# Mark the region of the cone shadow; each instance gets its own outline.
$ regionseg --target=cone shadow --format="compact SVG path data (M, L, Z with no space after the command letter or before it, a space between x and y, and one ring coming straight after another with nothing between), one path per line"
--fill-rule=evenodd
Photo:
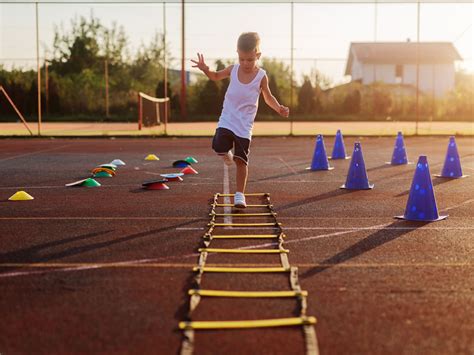
M449 182L455 180L460 180L458 179L452 179L437 177L433 177L432 181L433 187ZM410 191L411 190L407 190L405 191L400 193L396 195L395 196L395 197L399 197L408 195Z
M378 170L386 169L394 166L387 164L382 164L384 165L380 165L375 167L367 168L366 171L368 172Z
M392 241L429 223L429 222L397 221L379 230L335 255L321 262L322 266L318 266L311 269L302 274L302 278L308 278L325 270L354 258L363 254L382 245ZM391 229L395 227L411 227L414 229Z
M272 180L282 178L294 176L298 176L302 174L307 174L311 172L310 170L305 170L307 169L299 171L298 172L297 170L295 174L294 172L267 177L260 179L251 180L249 181L250 183L255 182L259 182Z
M320 201L352 193L359 191L357 190L350 190L339 189L308 198L284 205L278 208L276 208L276 211L280 211L291 208L298 207Z
M0 263L9 263L45 262L88 252L109 247L118 244L138 239L155 235L159 233L171 230L197 222L205 219L200 218L198 219L194 219L186 222L165 227L144 232L137 233L122 237L109 240L86 245L70 247L71 248L54 253L54 252L44 255L38 255L38 253L49 248L65 244L82 240L85 240L112 232L112 230L103 231L84 235L41 244L35 246L0 254Z

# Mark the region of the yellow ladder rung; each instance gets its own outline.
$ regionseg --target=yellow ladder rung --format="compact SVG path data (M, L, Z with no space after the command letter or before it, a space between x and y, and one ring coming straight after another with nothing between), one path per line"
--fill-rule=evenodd
M202 290L192 289L188 291L188 295L197 295L207 297L226 297L249 298L269 298L290 297L307 296L309 292L305 291L297 292L299 291L234 291L212 290Z
M279 226L282 224L277 222L273 222L271 223L209 223L208 226L209 226L213 225L217 227L224 226L242 226L240 227L250 226L254 227L261 226Z
M210 237L213 239L264 239L277 238L280 236L276 234L274 235L216 235ZM283 233L281 237L284 237Z
M218 216L229 216L246 217L265 216L272 216L275 214L269 213L216 213L212 214L212 213L208 215L213 216L213 215Z
M316 317L295 317L293 318L267 319L261 320L224 321L206 321L184 322L179 322L179 328L182 329L234 329L251 328L274 327L288 326L311 325L316 323Z
M229 273L270 273L285 272L289 272L291 268L277 267L202 267L203 272ZM194 267L192 271L198 271L202 268L198 267Z
M263 204L247 204L247 207L269 207L273 205ZM214 205L217 207L234 207L234 204L220 204L218 203Z
M199 248L198 250L199 252L220 253L231 253L252 254L274 254L289 253L289 250L285 249L232 249L210 248Z
M248 196L264 196L271 195L268 193L246 193L243 195ZM232 197L236 195L234 194L230 194L218 193L217 195L220 197Z

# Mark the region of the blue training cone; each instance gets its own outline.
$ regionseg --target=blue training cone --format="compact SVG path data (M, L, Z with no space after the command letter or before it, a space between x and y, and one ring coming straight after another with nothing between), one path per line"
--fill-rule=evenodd
M312 160L311 166L306 168L313 171L324 170L331 170L335 168L329 166L329 164L325 147L323 135L317 135L316 140L314 152Z
M335 138L334 144L331 157L329 159L335 160L338 159L349 159L350 157L346 155L346 151L342 133L341 134L341 130L337 130L337 132Z
M446 157L442 171L440 175L434 175L439 177L455 179L456 178L463 178L469 175L463 175L459 156L454 136L450 136Z
M391 162L387 162L387 164L394 165L401 165L412 164L408 160L405 147L404 140L402 132L398 132L395 143L394 150L392 156Z
M414 221L426 221L424 222L438 221L446 218L448 216L439 216L435 197L426 156L420 156L417 164L406 207L404 216L395 216L396 218Z
M349 171L346 179L346 183L340 187L343 189L360 190L371 189L375 186L369 183L364 160L361 148L360 142L356 142L354 145L354 149L351 160L350 165Z

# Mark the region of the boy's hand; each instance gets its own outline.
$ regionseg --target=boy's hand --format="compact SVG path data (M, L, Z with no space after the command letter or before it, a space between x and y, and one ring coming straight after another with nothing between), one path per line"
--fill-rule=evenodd
M284 117L288 117L289 115L289 108L285 106L281 105L280 106L278 112L280 115Z
M206 73L208 70L209 72L209 67L205 64L203 54L197 53L198 59L198 61L193 60L191 59L192 62L196 64L191 67L197 68Z

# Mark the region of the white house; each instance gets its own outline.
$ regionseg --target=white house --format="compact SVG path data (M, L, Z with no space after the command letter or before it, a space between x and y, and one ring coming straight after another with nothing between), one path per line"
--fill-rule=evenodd
M419 88L422 92L439 97L453 89L455 84L455 71L454 62L462 59L453 44L449 42L423 42L418 43L409 42L387 42L351 43L345 71L345 75L351 75L351 81L359 81L366 85L378 80L390 84L400 84L416 86L417 76L417 55L419 66Z

